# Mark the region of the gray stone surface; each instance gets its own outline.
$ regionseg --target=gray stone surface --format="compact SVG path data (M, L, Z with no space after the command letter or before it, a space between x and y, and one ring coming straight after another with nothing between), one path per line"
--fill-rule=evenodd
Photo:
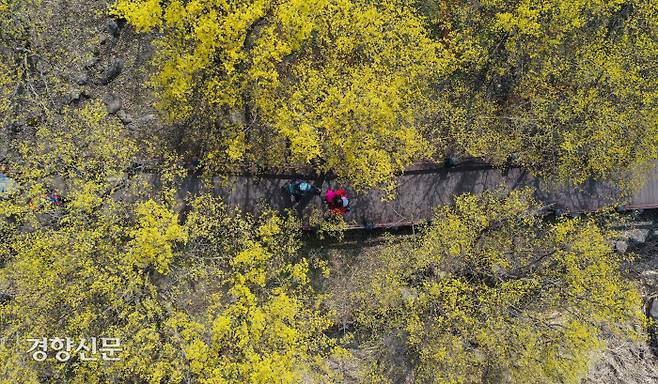
M122 103L121 99L116 96L112 94L109 94L105 96L104 100L108 113L113 114L117 113L122 107Z
M108 66L101 76L100 78L100 82L102 85L106 85L113 81L117 77L120 75L123 69L123 61L117 58L113 58L110 62Z
M78 85L82 86L87 84L89 80L89 78L88 74L84 73L80 73L76 78L75 81Z
M98 56L97 52L93 52L91 57L84 62L84 67L88 69L92 68L96 66L100 60L99 56Z
M629 232L629 240L636 244L641 244L645 242L646 241L650 231L649 229L635 229L630 231Z
M621 240L615 242L615 249L617 252L624 253L628 250L628 243L625 241L621 241Z
M113 37L116 38L120 37L119 36L119 27L116 21L112 19L108 19L106 24L108 33Z
M133 120L132 116L122 109L117 112L117 117L125 124L130 124Z

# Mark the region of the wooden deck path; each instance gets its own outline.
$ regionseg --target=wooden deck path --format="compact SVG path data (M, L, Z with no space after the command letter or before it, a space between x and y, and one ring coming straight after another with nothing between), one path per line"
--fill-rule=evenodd
M538 198L556 209L568 212L592 211L605 206L623 206L628 209L658 208L658 166L652 170L644 187L629 197L619 196L615 189L601 183L589 182L579 188L560 187L545 182L520 169L511 169L506 172L483 167L449 168L434 166L423 166L409 171L399 177L399 184L394 201L384 201L382 192L375 190L364 193L356 193L350 190L349 185L337 185L335 181L323 182L323 192L329 186L347 187L353 211L344 216L352 228L377 227L394 227L422 223L431 218L435 207L453 202L455 196L464 193L479 193L485 190L534 187ZM255 213L267 205L279 211L292 206L289 198L280 188L294 176L269 175L259 177L251 176L235 176L222 183L220 178L215 178L213 189L229 206L240 207L243 211ZM323 209L321 198L317 196L296 207L302 215L313 206ZM197 178L190 177L183 188L184 192L194 193L205 189Z

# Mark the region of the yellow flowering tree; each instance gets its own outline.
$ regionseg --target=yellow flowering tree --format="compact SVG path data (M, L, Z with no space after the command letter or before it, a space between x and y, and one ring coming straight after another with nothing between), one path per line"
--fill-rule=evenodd
M419 2L436 39L463 48L461 66L441 87L435 108L437 123L433 128L434 135L452 138L459 152L482 158L502 166L509 161L542 175L582 182L589 178L623 182L630 172L644 169L658 158L658 117L657 113L658 79L653 63L658 59L658 7L655 2L637 1L555 1L541 2L516 1L487 1Z
M217 281L208 298L207 326L198 332L185 351L192 371L202 383L299 383L309 379L315 382L331 382L338 376L325 364L328 357L341 355L341 350L323 333L331 324L326 313L321 315L320 298L311 287L309 271L314 268L322 268L322 263L299 256L299 224L272 213L264 213L256 223L250 218L237 219L220 213L223 209L222 202L210 197L202 197L194 202L195 209L188 218L192 238L189 256L222 269L222 275L208 277Z
M392 176L415 160L434 153L417 129L425 123L431 80L439 74L448 74L453 57L449 51L429 38L422 20L408 2L395 0L378 1L342 0L235 1L217 2L199 0L171 1L119 0L112 12L125 18L140 31L159 30L164 37L156 42L158 49L156 61L159 70L152 80L160 91L161 108L175 121L183 121L193 127L188 133L188 139L205 143L209 153L208 164L218 168L232 162L263 168L313 166L318 172L331 171L353 182L356 187L391 186Z
M165 158L152 168L157 177L137 171L139 147L118 119L108 116L103 105L90 102L81 108L69 109L50 124L39 124L31 138L14 143L8 173L17 183L16 191L0 198L0 373L0 383L39 383L44 382L91 383L124 382L165 383L297 383L310 376L331 383L333 373L324 363L338 349L323 333L330 324L308 279L317 263L301 256L298 223L269 212L256 219L227 210L220 201L204 195L191 202L184 218L178 211L173 187L182 172ZM71 338L70 358L63 362L55 360L55 351L49 349L46 361L33 360L28 338ZM89 348L93 337L101 348L101 338L120 338L122 350L117 361L103 360L101 351L83 356L84 350L77 350L83 338ZM56 192L64 197L61 205L52 204L43 197Z
M5 341L0 347L0 382L34 383L65 380L71 383L139 382L258 383L297 383L310 376L331 383L333 375L324 363L337 349L323 333L330 324L326 315L321 314L309 280L310 261L299 257L296 224L272 214L257 221L228 214L219 201L204 197L196 201L186 224L178 224L178 217L164 204L150 200L123 208L107 204L91 211L74 209L75 200L66 203L68 212L54 225L27 232L18 231L1 247L6 265L0 269L0 280L10 298L0 304L0 335ZM49 352L49 359L39 362L32 360L28 339L42 337L71 337L77 344L82 339L109 337L122 339L118 361L103 361L98 353L96 361L84 361L74 345L69 362L62 363L54 359L54 352Z
M433 223L411 240L392 242L365 255L362 262L332 287L335 293L331 301L340 316L337 321L347 324L364 350L378 351L372 356L376 382L401 382L401 375L413 374L417 382L463 383L504 382L524 383L537 382L578 383L587 370L594 351L605 347L603 339L610 331L623 336L642 318L640 296L621 275L619 258L611 248L609 240L613 235L594 218L564 219L548 222L540 214L541 207L526 190L500 197L493 193L459 196L454 206L437 208ZM406 364L390 363L400 354L407 356Z

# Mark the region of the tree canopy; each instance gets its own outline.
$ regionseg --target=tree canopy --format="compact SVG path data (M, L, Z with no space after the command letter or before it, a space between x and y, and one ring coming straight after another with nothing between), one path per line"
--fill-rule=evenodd
M393 175L415 160L433 153L416 128L424 123L432 77L450 70L452 55L429 37L422 20L408 3L401 1L370 2L366 1L232 1L221 3L205 1L118 1L114 13L128 19L138 30L147 31L156 28L165 35L158 42L158 72L153 81L161 92L162 109L174 120L183 121L193 115L214 124L199 126L212 136L209 157L216 162L255 160L259 166L270 167L314 165L318 171L332 171L361 187L387 186Z
M323 362L338 349L322 332L330 325L309 282L310 271L323 266L301 256L298 223L271 212L255 218L228 210L219 199L203 195L193 200L183 222L172 190L179 174L174 164L158 170L159 184L154 183L152 176L135 173L128 175L138 146L126 135L124 126L108 116L103 107L93 103L65 115L66 129L38 128L32 142L23 142L17 151L24 161L15 163L10 175L18 182L18 189L0 200L0 290L10 297L0 303L0 381L32 383L55 381L78 383L134 382L267 383L297 383L301 377L332 377ZM44 337L70 337L76 341L93 337L120 338L122 350L119 361L86 361L75 351L65 365L52 358L42 362L33 360L26 339ZM65 195L65 203L58 206L41 201L53 190Z
M574 217L551 217L530 190L454 196L454 204L437 207L430 223L368 241L377 231L341 237L348 222L313 209L304 220L319 230L305 231L296 212L258 206L258 213L243 212L214 195L216 184L189 189L190 180L203 182L199 170L226 177L239 169L331 172L357 189L379 188L393 197L396 174L420 159L442 161L445 156L474 156L500 167L518 165L553 180L582 182L591 177L624 185L631 174L647 167L658 157L657 97L658 5L655 1L556 1L255 0L87 0L94 10L60 11L83 0L0 0L0 170L13 187L0 195L0 383L312 383L578 383L611 334L624 340L643 335L642 299L623 271L630 258L613 250L619 216L608 211ZM152 81L165 122L151 115L152 127L121 116L100 99L127 86L102 80L126 40L146 38L123 26L124 20L155 45ZM32 359L28 338L120 338L120 360L85 360L75 346L68 361ZM104 36L99 37L97 20L91 29L72 19L87 11L101 19ZM138 83L136 99L151 107Z
M230 1L226 2L119 0L112 11L143 31L159 30L157 68L153 81L161 93L161 108L173 119L197 126L195 140L202 136L209 163L221 167L231 163L272 167L313 165L318 171L333 171L358 187L391 186L393 176L416 160L431 158L442 161L446 154L481 158L497 166L520 165L541 175L580 183L591 177L623 184L629 173L643 170L658 157L655 64L658 52L655 3L640 1L560 1L538 4L522 1L447 2L405 1Z
M323 376L321 356L330 356L333 346L321 333L329 324L314 304L308 280L308 261L288 258L297 248L294 237L280 218L273 216L257 224L247 219L223 216L218 201L212 201L212 208L219 216L209 216L205 209L201 218L193 211L190 225L179 225L176 216L162 204L151 200L135 205L135 220L122 220L107 206L107 213L93 212L100 220L65 222L59 228L16 235L7 247L12 256L0 276L11 284L12 300L0 306L0 333L8 342L0 346L3 381L29 383L62 380L73 383L104 383L112 381L156 383L166 382L235 383L298 383L302 377ZM120 338L122 349L118 362L85 361L75 352L66 366L52 358L42 362L33 361L25 340L45 335L74 338L107 337ZM226 226L242 230L226 233Z
M580 182L590 178L615 181L622 184L629 170L640 171L658 157L658 130L656 110L658 90L655 66L658 61L658 9L655 2L637 1L556 1L537 3L526 1L490 1L422 2L435 36L443 40L467 46L469 55L458 70L441 85L437 108L437 134L454 138L459 150L468 155L487 159L494 164L503 165L510 160L541 175Z
M541 213L541 205L526 191L516 191L503 198L490 191L477 196L463 195L458 197L455 206L438 207L432 224L426 227L419 236L410 239L393 241L368 253L347 273L333 282L331 302L339 315L336 322L345 324L361 348L372 351L373 370L363 374L373 382L397 382L408 373L397 356L406 356L407 368L416 382L427 383L549 382L578 383L587 370L593 352L604 347L603 340L608 333L633 334L632 326L642 319L640 297L620 273L620 258L611 247L609 239L615 237L595 218L561 219L547 223Z

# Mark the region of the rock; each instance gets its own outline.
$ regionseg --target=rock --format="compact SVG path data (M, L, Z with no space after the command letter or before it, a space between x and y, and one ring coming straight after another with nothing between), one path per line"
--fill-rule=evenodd
M81 85L79 86L85 85L87 84L89 80L89 76L85 73L81 73L83 74L78 75L75 79L76 84Z
M400 290L401 295L404 300L408 302L412 302L417 298L417 294L413 291L410 289L406 287L401 287Z
M652 303L649 310L649 316L653 319L657 321L658 321L658 298L654 298L652 301Z
M136 122L139 125L143 125L147 124L152 121L155 120L155 115L151 114L147 114L138 118Z
M86 69L87 68L91 68L95 66L99 61L99 57L95 55L93 55L90 59L86 61L84 65Z
M105 102L108 113L112 114L116 113L122 108L122 104L121 99L112 94L108 94L105 99Z
M150 60L153 56L155 52L155 48L150 44L141 44L139 47L137 54L136 61L136 65L142 65Z
M131 116L126 112L123 110L119 110L117 113L117 117L125 124L130 124L133 120L132 116Z
M246 120L245 115L243 111L235 110L234 110L229 113L229 120L232 124L240 126L244 125Z
M112 19L108 19L107 22L107 30L112 37L117 38L119 37L119 27L116 21Z
M632 243L637 245L645 243L647 238L649 234L649 229L634 229L634 230L627 231L629 239Z
M86 89L74 89L69 95L68 102L71 103L75 102L77 103L85 100L90 98L91 96L88 90Z
M628 246L627 242L623 241L616 241L615 244L615 250L620 253L624 253L627 251L628 247Z
M109 65L102 75L100 79L100 84L106 85L113 81L117 76L119 76L123 69L123 62L119 59L116 58L111 61Z
M156 119L156 116L152 114L147 114L135 119L130 123L127 124L127 128L131 130L134 130L147 125Z
M68 104L80 101L81 97L81 92L79 89L75 89L69 94L68 99Z

